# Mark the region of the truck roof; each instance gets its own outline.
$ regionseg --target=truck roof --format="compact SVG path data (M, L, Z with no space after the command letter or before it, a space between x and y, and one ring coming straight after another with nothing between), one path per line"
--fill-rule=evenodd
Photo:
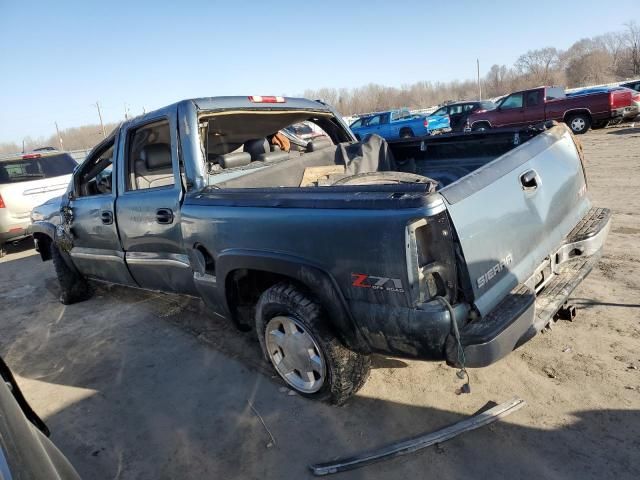
M236 109L234 108L269 109L306 109L327 111L331 111L331 107L319 100L311 100L303 98L289 97L243 96L220 96L218 97L206 97L184 100L178 103L187 102L192 102L201 110ZM277 102L271 101L260 101L260 99L277 99Z

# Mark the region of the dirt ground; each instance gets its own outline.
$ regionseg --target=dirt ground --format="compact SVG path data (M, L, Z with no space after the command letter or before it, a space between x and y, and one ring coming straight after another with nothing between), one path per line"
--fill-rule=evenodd
M594 203L614 210L613 224L602 263L574 293L572 302L580 307L576 322L560 322L493 366L471 370L471 395L455 395L460 383L453 370L440 363L427 363L376 357L370 381L348 405L338 408L309 401L290 393L260 358L253 335L236 332L224 321L212 317L194 300L116 287L100 287L92 300L66 307L57 302L57 288L51 263L43 263L25 243L0 261L0 353L15 372L28 400L47 422L53 433L52 438L86 479L242 478L247 479L309 478L308 465L433 430L462 419L491 402L499 403L519 395L529 405L501 421L418 453L336 476L341 479L414 478L523 478L640 479L640 128L619 127L591 132L581 137L585 148L590 190ZM248 403L258 411L275 440L275 444Z

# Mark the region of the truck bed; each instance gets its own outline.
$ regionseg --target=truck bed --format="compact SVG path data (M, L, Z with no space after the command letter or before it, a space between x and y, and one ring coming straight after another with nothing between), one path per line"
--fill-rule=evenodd
M347 174L353 174L392 171L416 174L431 178L437 182L439 188L443 188L496 159L539 133L539 131L524 131L515 130L486 133L478 132L470 134L448 134L420 139L401 140L369 148L370 141L361 145L361 151L355 154L364 157L357 166L347 169ZM345 164L345 157L354 158L352 154L343 152L354 147L349 145L333 145L314 152L304 153L294 152L287 158L272 162L253 162L249 165L238 169L225 170L210 177L210 184L215 188L223 189L252 188L300 188L306 171L318 167L326 167ZM332 184L324 182L324 188ZM318 183L309 186L317 187Z

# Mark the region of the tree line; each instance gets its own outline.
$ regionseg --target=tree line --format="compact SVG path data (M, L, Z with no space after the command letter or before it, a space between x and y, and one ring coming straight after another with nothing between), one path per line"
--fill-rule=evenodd
M529 51L521 55L512 66L493 64L480 83L483 98L493 98L514 91L541 85L566 85L570 87L577 87L614 82L640 76L640 26L635 22L628 22L622 30L579 40L565 51L552 47L547 47ZM306 98L321 99L333 105L343 116L402 107L417 109L438 105L446 101L478 99L478 85L476 80L455 81L437 82L423 81L399 87L393 87L371 84L355 88L324 88L303 91ZM86 125L62 130L59 134L65 150L89 149L103 138L101 125ZM32 138L24 138L24 151L47 145L61 148L58 136L54 134L48 137ZM23 151L23 144L8 142L0 144L0 154ZM117 124L107 124L104 129L111 131Z
M542 85L559 85L577 87L610 83L640 76L640 26L634 22L626 23L624 30L579 40L565 51L552 47L547 47L529 51L521 55L512 66L494 64L480 81L482 98L494 98L515 91ZM476 79L463 81L437 82L423 81L397 88L373 84L351 89L322 88L315 90L304 90L303 97L321 99L331 104L344 115L349 115L401 107L416 109L438 105L447 101L478 99L478 83Z

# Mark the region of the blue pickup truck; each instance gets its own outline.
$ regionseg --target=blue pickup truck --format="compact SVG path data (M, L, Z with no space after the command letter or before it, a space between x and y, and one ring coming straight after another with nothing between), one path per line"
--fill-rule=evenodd
M359 118L349 126L357 139L365 139L371 135L376 134L387 140L391 140L403 138L419 137L450 130L450 121L447 115L427 115L413 114L407 109L399 109L390 111L380 112L363 116Z

